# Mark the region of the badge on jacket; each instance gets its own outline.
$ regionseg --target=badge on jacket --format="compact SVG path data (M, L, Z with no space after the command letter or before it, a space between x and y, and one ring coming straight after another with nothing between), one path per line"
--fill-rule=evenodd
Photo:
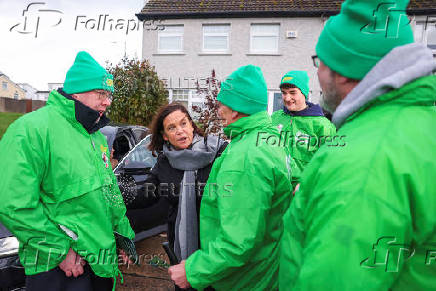
M100 148L102 152L102 159L104 163L106 168L110 167L109 166L108 160L109 162L109 160L106 153L107 149L107 147L105 147L102 145L101 144Z

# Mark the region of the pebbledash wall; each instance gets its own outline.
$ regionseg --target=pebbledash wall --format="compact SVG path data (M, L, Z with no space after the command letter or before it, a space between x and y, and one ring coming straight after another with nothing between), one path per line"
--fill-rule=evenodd
M319 103L321 96L321 91L311 57L315 52L315 47L320 34L328 17L274 17L272 18L224 18L172 19L159 21L150 28L145 26L143 32L143 59L150 60L155 67L160 78L166 80L169 91L170 101L175 100L184 102L188 107L201 104L202 99L196 96L195 81L210 76L211 70L215 69L218 80L222 80L241 65L252 64L261 67L268 85L269 103L268 109L270 113L282 107L281 95L278 87L280 79L284 73L290 70L307 70L310 78L310 91L309 100L315 103ZM279 24L278 52L274 54L257 54L250 52L250 30L252 24L263 24ZM210 24L226 24L230 26L228 51L222 53L203 52L203 26ZM436 16L420 15L411 15L411 24L415 34L415 41L424 43L433 50L436 57ZM182 51L175 53L163 53L159 51L159 25L183 25L182 46ZM295 32L297 37L291 38L287 37L289 32Z
M311 56L315 54L315 44L327 18L316 17L286 18L276 18L229 18L207 19L174 19L161 21L158 25L183 25L183 48L181 52L173 53L159 53L158 42L159 29L144 29L143 38L143 59L150 60L155 67L160 78L165 79L168 85L171 100L183 100L188 95L186 102L191 105L202 101L195 96L196 89L194 79L199 79L211 76L211 70L215 68L217 79L222 80L240 66L250 64L261 67L267 84L269 95L269 112L281 107L281 98L279 88L280 79L288 70L305 70L309 73L311 94L309 100L318 104L320 97L320 88ZM250 52L250 32L252 24L278 24L279 28L277 53L256 53ZM225 24L230 25L228 52L220 53L203 52L203 25L209 24ZM290 38L286 35L290 32L296 32L296 37Z

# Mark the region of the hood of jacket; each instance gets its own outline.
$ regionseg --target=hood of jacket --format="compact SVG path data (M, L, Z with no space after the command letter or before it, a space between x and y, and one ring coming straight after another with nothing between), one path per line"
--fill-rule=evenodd
M332 117L332 121L338 128L343 125L347 118L360 109L360 108L370 106L374 100L380 96L397 89L419 78L431 75L436 69L436 62L433 57L432 53L425 45L417 43L413 43L404 46L396 47L374 66L361 82L350 92L337 108ZM410 104L419 101L427 101L425 100L416 100L421 97L428 100L429 96L424 95L418 96L413 100L410 100ZM433 99L428 101L436 100L436 96L432 96Z

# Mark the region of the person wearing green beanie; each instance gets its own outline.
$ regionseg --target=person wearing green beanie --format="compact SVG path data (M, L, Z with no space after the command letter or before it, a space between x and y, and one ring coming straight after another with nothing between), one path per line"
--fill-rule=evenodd
M342 147L321 147L306 167L301 179L301 185L283 218L285 230L281 240L280 274L279 280L281 290L313 290L319 288L330 290L431 290L436 286L436 265L434 261L434 244L436 240L436 186L434 182L436 147L436 139L433 133L436 122L436 64L431 50L422 44L413 43L413 35L406 13L408 1L367 1L347 0L342 3L341 12L327 21L316 46L317 56L313 56L314 65L318 67L318 78L323 91L323 104L333 115L332 119L345 143Z
M66 77L64 87L51 91L46 106L33 112L26 114L11 124L0 142L0 158L4 165L0 181L0 221L16 236L20 243L19 257L26 274L26 290L46 290L50 291L65 290L112 290L116 278L119 274L117 245L114 235L125 238L125 242L134 237L134 233L125 214L126 208L109 161L110 154L105 136L98 130L109 122L104 112L111 103L111 93L113 89L112 76L86 52L79 52ZM123 251L119 251L124 259L129 260Z
M214 163L203 196L200 208L200 236L201 248L179 264L169 268L169 273L173 281L181 288L192 287L200 291L210 285L217 290L278 290L278 258L279 252L278 243L282 233L282 216L292 199L290 180L291 176L290 157L283 146L278 144L279 136L278 131L272 126L270 118L266 111L267 103L267 90L261 70L255 66L249 65L237 69L222 84L218 98L220 105L218 112L225 124L224 132L232 140L220 157Z
M294 189L298 183L299 178L305 167L321 145L326 143L334 144L336 129L334 125L326 118L320 106L308 101L309 87L309 78L306 71L295 71L287 72L282 78L280 84L280 88L282 95L283 105L283 109L275 112L271 115L273 125L277 126L284 141L294 161L292 172L293 173L292 182Z

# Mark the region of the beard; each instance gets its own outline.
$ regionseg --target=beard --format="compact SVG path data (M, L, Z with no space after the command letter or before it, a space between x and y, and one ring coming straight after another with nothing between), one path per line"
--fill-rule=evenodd
M332 114L334 113L341 102L342 100L339 93L332 80L330 80L326 85L325 83L325 88L321 88L324 90L322 90L321 107Z

